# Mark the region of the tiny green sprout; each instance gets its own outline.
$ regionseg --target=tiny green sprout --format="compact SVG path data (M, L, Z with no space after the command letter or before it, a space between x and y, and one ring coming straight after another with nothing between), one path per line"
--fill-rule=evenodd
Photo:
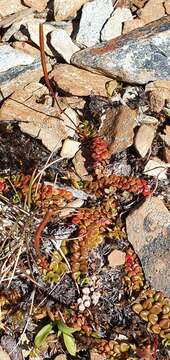
M35 337L34 341L35 347L36 348L40 348L40 347L43 343L51 331L53 326L52 325L51 323L48 324L42 327L40 331L39 331Z
M58 329L58 336L62 335L65 346L67 350L70 355L75 356L76 354L76 342L74 336L72 334L77 331L80 331L80 329L76 328L72 328L67 326L64 322L60 321L56 321L56 322Z

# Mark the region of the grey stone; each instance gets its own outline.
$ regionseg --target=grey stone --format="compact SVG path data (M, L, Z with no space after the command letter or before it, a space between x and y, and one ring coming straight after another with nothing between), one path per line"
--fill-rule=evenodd
M89 70L102 73L110 77L116 78L131 83L144 84L150 81L159 80L159 79L166 80L170 79L170 30L170 15L162 17L162 18L120 37L115 38L108 42L105 42L89 49L82 50L73 55L71 59L72 64Z
M127 217L126 222L128 237L128 239L134 248L135 251L139 257L145 274L146 280L150 282L151 286L158 290L160 290L164 292L166 296L170 296L170 269L169 265L170 261L170 215L162 200L155 197L148 198L142 206L134 211Z
M12 68L23 65L29 65L33 63L35 59L34 57L28 54L23 51L16 49L12 48L10 45L6 44L0 46L0 73L4 72Z
M113 11L113 4L112 0L93 0L83 6L82 14L80 22L79 30L77 35L76 40L79 43L86 46L90 46L94 45L100 41L100 32L106 21L110 16Z

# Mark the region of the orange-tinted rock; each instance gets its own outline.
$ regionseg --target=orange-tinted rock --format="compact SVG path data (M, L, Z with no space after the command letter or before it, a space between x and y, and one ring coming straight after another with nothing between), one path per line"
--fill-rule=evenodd
M170 215L162 200L155 197L149 197L139 208L135 210L127 217L126 222L128 237L129 240L140 259L146 278L150 283L152 287L162 291L168 296L170 296L170 269L169 265L170 261L170 251L169 247L170 235Z
M58 87L67 93L74 95L81 96L88 96L91 94L101 96L107 96L107 92L105 87L106 83L110 81L111 79L101 75L91 73L91 72L81 69L79 69L71 65L64 64L56 65L50 75L50 78L53 78L56 82Z

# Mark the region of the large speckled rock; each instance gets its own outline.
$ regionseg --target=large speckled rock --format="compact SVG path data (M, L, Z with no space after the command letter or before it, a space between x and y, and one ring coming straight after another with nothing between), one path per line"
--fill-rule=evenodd
M108 42L103 43L91 48L82 50L74 54L71 59L71 63L75 65L92 71L99 72L111 77L120 79L126 82L132 83L143 84L156 80L162 79L163 80L170 80L170 68L169 64L170 60L170 15L161 18L142 27L120 37L118 37Z
M127 217L126 222L128 238L138 256L139 256L146 278L155 289L163 291L166 296L170 296L170 269L169 265L170 261L170 215L162 200L155 197L152 197L147 199L142 206L134 211Z

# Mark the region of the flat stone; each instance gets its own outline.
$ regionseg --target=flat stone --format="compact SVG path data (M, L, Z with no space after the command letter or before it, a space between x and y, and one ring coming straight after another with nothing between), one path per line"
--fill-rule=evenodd
M127 231L128 235L128 239L134 248L135 251L139 257L145 274L146 280L150 282L151 286L158 290L163 291L166 296L170 296L170 269L169 265L170 261L170 215L162 200L155 197L148 197L145 201L139 208L135 210L127 217L126 222Z
M146 175L155 177L159 180L166 180L167 178L167 170L170 165L167 164L159 159L160 158L155 157L151 159L150 159L145 166L143 174Z
M120 152L124 150L133 144L134 131L133 130L136 125L136 120L137 114L136 110L133 110L127 106L123 106L118 113L115 119L114 118L114 123L110 136L112 137L112 141L110 146L110 150L112 154L114 154Z
M150 107L152 111L159 113L163 108L165 104L165 100L170 101L170 81L166 80L159 80L154 82L153 82L146 85L145 90L146 94L147 92L149 93L150 103Z
M67 204L67 207L61 210L59 214L60 219L61 218L66 217L71 214L75 212L76 210L77 209L81 207L82 205L83 207L84 201L85 200L77 199Z
M12 68L14 68L21 65L29 65L33 63L35 59L34 57L28 54L23 51L18 49L14 49L14 48L7 44L5 44L0 46L0 73L4 72Z
M74 157L78 150L81 144L80 142L73 140L69 139L66 139L63 144L62 149L60 153L60 156L66 158L70 159Z
M159 19L165 15L165 9L163 3L165 1L161 0L149 0L142 9L139 10L137 14L138 14L139 18L141 19L147 24L158 19Z
M72 17L74 18L75 17L77 12L83 5L89 1L90 0L71 0L67 1L59 0L54 0L54 12L55 20L65 20Z
M101 40L103 41L107 41L112 39L116 37L121 35L122 31L123 24L125 21L133 19L133 17L131 11L126 7L120 8L122 7L117 7L119 8L116 8L112 16L108 19L101 32Z
M23 2L26 6L31 7L37 11L39 12L44 11L47 5L48 0L23 0Z
M125 259L126 253L123 252L119 250L114 250L109 254L108 258L109 266L113 267L123 265L125 263Z
M10 0L10 5L8 1L4 0L0 0L0 16L4 17L8 15L13 14L19 11L26 9L26 7L22 5L21 0Z
M126 21L124 24L123 29L123 34L125 34L131 31L141 27L145 25L144 21L142 19L136 18L135 19Z
M30 55L34 57L35 58L40 58L40 53L39 49L38 49L30 44L23 41L15 41L13 42L13 46L16 50L17 49L21 50Z
M62 141L68 137L73 137L75 133L76 127L78 126L79 120L77 113L71 108L67 108L63 113L59 115L53 107L47 103L43 104L41 103L37 103L37 98L45 94L48 94L48 89L44 86L39 83L31 83L23 89L17 91L8 99L4 103L1 109L0 116L0 120L14 120L20 120L19 125L22 131L28 134L41 140L44 145L51 151L55 149L57 151L62 145Z
M35 81L39 81L43 76L43 72L41 64L39 59L36 59L32 64L23 66L18 66L0 74L0 81L1 87L2 99L5 98L11 94L17 90L15 89L22 89L31 82ZM51 66L47 61L47 70L49 71L51 70Z
M53 31L51 34L51 44L54 49L64 58L67 63L69 63L72 55L76 52L80 50L78 46L75 45L68 34L65 30L59 29L61 30Z
M165 128L164 133L162 134L160 134L160 136L165 143L166 145L170 147L170 126L167 125Z
M165 161L168 163L170 163L170 148L166 147L165 146L164 153Z
M131 0L132 4L139 8L142 8L148 0L132 0L132 2Z
M110 81L111 79L104 76L98 74L94 74L88 71L81 69L79 69L71 65L64 64L56 65L50 75L50 78L54 78L57 84L57 86L67 93L78 96L88 96L91 94L101 96L107 96L107 92L105 87L106 83Z
M88 172L85 166L86 159L84 157L82 153L82 150L79 150L75 155L74 159L72 160L73 162L74 167L77 175L83 180L87 180L88 174ZM77 180L79 180L78 178Z
M70 60L71 55L72 55L79 50L79 47L74 44L71 39L68 33L64 30L60 28L57 29L57 28L52 25L48 23L44 23L43 27L44 37L44 45L45 51L48 55L53 56L53 57L58 55L59 53L68 63ZM39 39L39 23L40 23L37 19L37 21L27 23L28 31L30 35L31 40L39 47L40 46Z
M170 16L168 15L139 29L134 30L127 34L92 48L82 50L73 55L70 62L75 65L92 71L99 72L111 77L120 79L126 82L132 83L143 84L156 80L170 80L170 68L168 64L168 60L170 56Z
M135 145L136 149L141 156L141 157L145 157L151 147L155 135L155 131L156 131L155 127L150 125L144 124L142 124L138 130L137 134L135 138Z
M7 352L5 350L4 352L1 346L0 347L0 359L3 360L11 360Z
M166 0L164 3L165 10L168 15L170 14L170 0Z
M82 154L82 150L79 150L75 155L74 159L72 160L73 162L73 164L75 168L76 174L83 180L88 176L88 172L85 166L86 159L84 158Z
M82 13L80 21L79 30L76 39L77 42L88 47L94 45L100 41L100 32L103 26L113 11L113 5L112 0L94 0L90 2L89 2L83 6Z
M159 121L158 120L156 117L151 116L141 113L138 117L139 121L143 124L148 124L146 125L150 124L153 125L157 125Z

